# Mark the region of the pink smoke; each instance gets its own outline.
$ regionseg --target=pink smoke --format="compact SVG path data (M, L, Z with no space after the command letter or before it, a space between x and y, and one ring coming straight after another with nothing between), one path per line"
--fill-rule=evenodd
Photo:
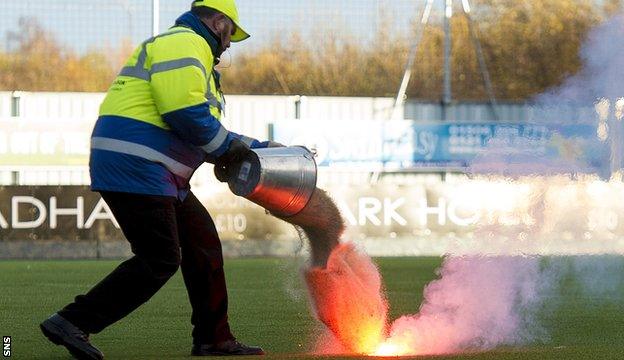
M367 337L376 342L357 348L350 347L349 339L361 336L355 327L366 321L349 321L358 318L351 311L348 316L331 313L333 334L327 334L320 342L322 353L352 352L376 355L428 355L487 350L503 345L517 345L544 338L543 330L535 319L542 302L568 270L590 291L615 289L614 284L621 284L622 269L610 267L600 270L601 258L571 259L571 266L567 268L564 262L551 260L546 266L539 257L509 256L447 256L438 272L439 277L425 288L423 302L417 314L403 316L386 326L388 336L380 337L380 326L376 326L375 336ZM624 17L619 16L598 27L590 34L582 52L585 68L561 87L539 97L539 104L544 108L537 112L541 121L547 123L554 120L568 119L570 107L577 113L579 108L591 106L601 97L612 100L624 98L624 69L623 65L624 43L620 39L624 33ZM371 264L371 259L360 253L357 263L343 262L333 270L320 274L342 280L331 283L340 294L353 294L349 299L341 298L341 304L351 303L356 308L363 308L379 299L385 298L377 281L371 288L359 278L381 279L375 266L363 266L364 272L353 270L358 263ZM562 158L534 160L536 165L528 172L546 182L552 171L575 173L578 163ZM484 164L488 173L499 174L511 169L508 160L494 147L477 161L477 165ZM499 246L483 238L476 253L488 254ZM608 248L593 242L589 253L608 253ZM549 230L539 218L532 235ZM537 237L525 240L524 245L537 245L545 239ZM315 301L319 316L329 309L321 309L329 302ZM593 123L597 119L589 117L569 120L580 123ZM570 223L569 231L577 241L583 237ZM329 291L322 296L329 299L332 295L332 288L324 287ZM387 313L375 315L375 319L387 319ZM356 290L344 292L344 283ZM623 139L610 134L617 142ZM526 173L524 166L519 173ZM316 295L311 291L313 302Z
M536 325L527 323L530 318L530 311L539 299L538 293L539 267L537 258L517 257L450 257L445 259L439 271L440 278L429 284L424 291L424 299L418 314L402 316L393 323L386 344L397 349L395 355L444 354L468 350L486 350L505 344L516 344L530 339L533 331L526 331Z
M386 355L407 355L444 354L470 350L486 350L502 345L516 344L531 340L533 335L538 334L538 326L531 321L532 313L539 301L539 280L543 279L540 273L538 259L533 257L508 256L486 257L447 257L438 271L440 277L425 288L424 299L418 314L402 316L391 324L387 324L387 308L381 284L381 277L372 260L365 254L357 250L352 243L339 245L331 255L326 269L315 268L307 271L306 278L316 315L328 326L328 332L319 340L317 352L325 354L348 353Z

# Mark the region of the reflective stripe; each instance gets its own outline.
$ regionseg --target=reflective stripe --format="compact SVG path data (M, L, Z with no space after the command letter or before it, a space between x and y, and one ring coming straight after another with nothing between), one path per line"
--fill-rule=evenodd
M119 76L123 76L132 77L144 80L146 81L150 81L150 73L146 70L142 68L128 66L123 68L119 74Z
M249 146L251 146L254 140L257 140L250 137L243 135L242 134L240 140L244 143Z
M162 164L173 173L188 180L192 176L193 172L192 168L181 163L149 147L131 142L114 139L101 137L93 137L91 140L91 148L94 149L103 150L125 154L136 156L148 160L160 163Z
M226 141L229 131L222 126L221 126L216 136L207 144L202 146L201 148L206 152L210 154L218 149Z
M118 76L134 77L146 81L151 81L151 75L157 73L172 70L189 66L195 66L202 70L203 74L208 80L208 90L205 95L209 105L217 108L221 112L223 112L223 105L211 91L210 86L210 80L205 67L197 58L185 58L173 60L152 64L151 70L146 70L145 65L147 54L146 45L153 42L158 38L185 32L194 33L191 29L182 29L158 35L147 40L141 45L141 50L137 58L137 63L133 66L124 66Z
M147 44L154 42L158 38L176 34L185 32L190 33L194 33L194 31L187 29L181 29L158 35L151 38L142 43L141 47L141 51L138 55L137 62L134 66L127 66L123 68L119 75L122 76L126 76L138 78L146 81L150 80L149 74L145 67L145 63L147 56L147 52L146 48Z
M208 91L206 92L205 96L207 100L208 104L219 109L221 112L222 110L222 106L221 104L215 95L211 92L210 87L208 87Z
M149 74L152 74L182 68L189 66L194 66L199 68L203 73L205 77L207 76L205 67L203 65L198 59L187 57L189 58L184 58L162 62L153 64Z
M141 52L138 57L137 64L134 66L139 66L139 64L142 69L144 66L147 55L147 49L146 51L147 44L152 43L157 39L163 37L185 32L188 33L193 33L195 32L189 29L180 29L182 30L177 30L157 35L143 42Z

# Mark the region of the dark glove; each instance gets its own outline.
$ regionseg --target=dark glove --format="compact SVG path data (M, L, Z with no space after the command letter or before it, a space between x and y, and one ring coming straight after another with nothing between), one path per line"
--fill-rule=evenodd
M217 179L222 182L226 182L236 174L233 173L237 170L237 165L243 161L251 152L249 146L244 143L239 139L235 138L231 142L225 153L215 160L214 172Z
M286 147L286 146L280 143L272 141L268 141L268 146L266 147L270 148L281 147Z

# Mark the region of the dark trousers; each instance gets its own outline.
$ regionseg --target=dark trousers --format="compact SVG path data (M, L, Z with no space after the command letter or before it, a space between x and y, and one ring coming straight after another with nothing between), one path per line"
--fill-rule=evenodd
M120 265L86 294L77 296L74 302L59 311L60 315L87 333L97 333L130 313L153 296L180 267L192 307L193 340L195 344L208 344L232 339L227 316L227 294L220 240L213 221L206 209L191 192L183 202L172 197L106 192L100 192L109 206L131 246L134 256Z

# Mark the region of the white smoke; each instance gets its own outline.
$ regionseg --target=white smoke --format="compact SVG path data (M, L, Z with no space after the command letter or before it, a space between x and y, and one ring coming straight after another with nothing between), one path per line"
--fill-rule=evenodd
M537 305L540 299L539 288L539 259L518 257L448 257L439 271L440 278L427 286L424 292L424 300L418 314L401 317L392 324L389 342L401 349L407 354L441 354L472 350L485 350L504 344L511 344L530 341L541 334L532 318L532 313L528 310Z
M439 278L425 287L424 300L418 314L401 317L392 324L389 338L379 353L410 354L440 354L474 350L485 350L500 346L548 340L548 329L540 322L539 312L545 308L555 306L563 280L572 279L584 302L619 301L624 283L624 260L619 256L607 254L624 254L621 225L609 221L610 211L618 211L624 198L620 191L624 189L621 178L606 179L620 169L621 131L624 102L624 17L619 16L599 26L590 33L581 52L584 66L579 74L565 81L563 85L536 98L540 108L535 112L533 122L539 124L585 125L585 130L572 140L555 136L541 155L531 151L508 152L507 139L494 137L487 151L472 164L474 172L487 175L480 180L509 183L509 189L530 188L518 205L532 220L506 224L484 222L479 228L470 249L464 248L446 257L438 272ZM595 145L601 142L612 154L599 166L589 163L588 153L601 150ZM592 175L581 176L591 165L602 179ZM575 255L561 258L555 255ZM556 257L542 257L545 253Z
M582 68L578 74L564 81L563 85L537 97L537 104L531 123L546 125L556 129L566 126L575 130L573 136L565 136L554 131L553 137L546 142L544 152L531 152L529 148L524 152L506 153L508 148L500 137L495 137L482 156L474 161L473 170L493 182L507 182L509 189L527 189L523 198L517 200L515 206L530 218L531 222L513 226L481 224L477 233L481 236L492 234L506 238L504 253L528 253L540 255L624 254L623 225L624 219L619 219L624 210L620 200L624 194L624 185L621 174L624 136L624 41L624 16L617 16L593 29L581 49ZM483 241L477 252L501 254L500 249Z
M582 70L576 75L566 80L563 85L538 97L541 104L555 107L565 104L572 105L572 107L586 107L592 105L601 98L610 99L616 99L624 96L624 45L621 41L624 35L624 16L618 15L596 27L589 33L580 53L583 65ZM565 112L563 116L573 115Z
M490 140L488 149L471 164L472 172L481 174L518 175L535 175L572 174L593 172L606 180L622 167L622 146L624 107L624 45L621 40L624 35L624 16L617 16L595 28L589 34L579 54L583 65L578 74L565 80L561 86L552 89L536 97L529 124L549 126L555 135L546 142L535 138L533 134L510 138L505 133L496 135ZM573 128L574 135L565 134L564 127ZM513 146L519 141L523 141L525 146Z

